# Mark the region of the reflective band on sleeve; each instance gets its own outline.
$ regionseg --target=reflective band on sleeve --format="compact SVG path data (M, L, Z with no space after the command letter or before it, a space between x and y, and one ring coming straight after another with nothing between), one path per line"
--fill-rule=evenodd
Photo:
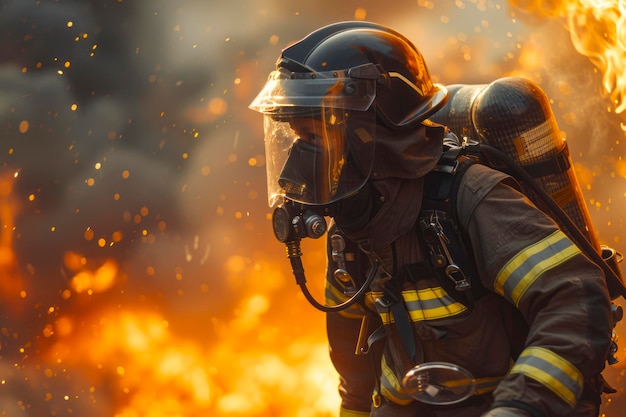
M397 404L406 405L412 402L413 398L407 394L397 377L387 363L384 354L381 363L381 392L384 397Z
M552 391L566 402L573 408L576 404L577 400L581 396L583 389L583 377L580 371L569 362L553 352L547 349L539 347L529 347L524 350L513 367L511 373L523 374L537 381Z
M526 248L513 257L499 272L494 284L494 291L508 299L517 306L528 289L541 274L565 262L581 252L561 231L557 231L538 242Z

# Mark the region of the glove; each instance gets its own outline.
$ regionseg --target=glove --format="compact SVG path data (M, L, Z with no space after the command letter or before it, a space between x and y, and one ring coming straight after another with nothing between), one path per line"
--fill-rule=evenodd
M529 414L522 410L517 408L507 407L498 407L488 411L488 412L482 415L482 417L531 417Z

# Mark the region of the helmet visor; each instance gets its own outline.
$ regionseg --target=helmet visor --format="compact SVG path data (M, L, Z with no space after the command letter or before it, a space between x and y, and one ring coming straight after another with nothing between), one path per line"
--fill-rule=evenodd
M377 68L370 64L344 71L292 73L288 73L278 70L271 73L269 78L262 90L248 107L264 114L271 114L277 117L282 117L292 115L303 108L314 107L333 107L348 110L364 111L370 108L375 98L376 88L376 79L380 74Z
M339 200L352 194L362 187L369 176L373 159L374 143L375 114L372 110L364 113L372 120L364 120L363 113L354 118L351 113L342 109L321 107L309 107L307 111L301 107L296 116L276 118L266 114L264 119L268 191L269 206L273 207L288 199L308 205L324 205Z
M380 73L375 66L370 64L344 71L293 73L278 70L272 73L263 89L249 107L264 114L265 139L269 206L273 207L281 203L285 198L308 205L323 205L342 199L357 191L365 182L369 176L373 160L375 129L375 108L372 104L375 98L376 80Z

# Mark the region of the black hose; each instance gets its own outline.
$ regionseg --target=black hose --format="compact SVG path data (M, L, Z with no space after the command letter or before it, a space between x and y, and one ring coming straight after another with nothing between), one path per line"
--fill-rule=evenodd
M291 262L293 273L296 279L296 283L300 286L302 293L312 306L319 310L327 313L343 311L351 306L361 298L369 288L378 271L378 261L375 261L370 273L365 281L358 291L347 300L340 304L332 306L321 304L315 299L306 286L306 279L302 262L300 256L288 256Z

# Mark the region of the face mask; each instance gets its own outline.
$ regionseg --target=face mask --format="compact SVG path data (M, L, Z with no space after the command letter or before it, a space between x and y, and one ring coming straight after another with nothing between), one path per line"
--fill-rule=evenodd
M296 196L302 198L303 196L311 201L316 201L321 190L321 186L315 177L322 162L322 152L321 148L301 140L296 140L289 151L289 154L278 179L278 183L285 193L285 197Z

